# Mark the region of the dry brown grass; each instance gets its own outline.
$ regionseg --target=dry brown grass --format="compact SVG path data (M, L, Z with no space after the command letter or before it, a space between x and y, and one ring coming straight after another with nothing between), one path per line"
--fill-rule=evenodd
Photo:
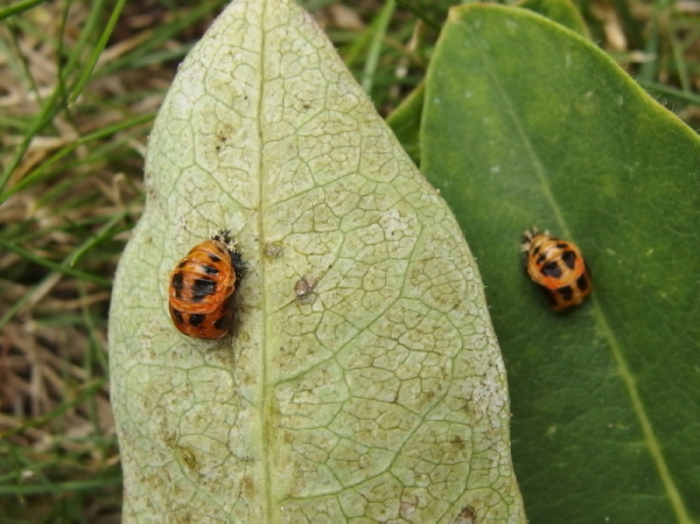
M108 8L96 13L89 2L62 2L44 4L0 24L0 114L5 130L0 137L0 164L4 169L15 163L5 186L0 207L0 238L10 245L0 247L0 450L0 505L4 519L117 522L120 515L121 481L114 423L109 406L106 325L112 275L130 228L140 215L143 201L142 168L149 125L175 72L178 61L209 24L222 2L211 2L194 16L191 8L168 11L159 3L127 3L89 82L74 104L67 101L111 13ZM45 125L35 125L44 114ZM73 55L75 67L67 67Z

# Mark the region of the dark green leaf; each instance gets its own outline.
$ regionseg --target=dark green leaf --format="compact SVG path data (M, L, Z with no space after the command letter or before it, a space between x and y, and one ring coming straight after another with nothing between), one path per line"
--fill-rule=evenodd
M576 32L582 36L588 37L588 30L579 12L570 0L525 0L519 4L519 7L533 11Z
M420 166L420 128L424 101L425 85L422 81L413 91L387 118L387 123L392 129L404 148L415 163ZM547 17L584 36L588 35L587 29L577 9L568 0L527 0L519 5Z
M700 143L695 133L647 95L601 51L581 37L524 9L474 5L453 10L438 46L427 79L421 143L424 172L450 203L479 262L497 332L507 360L513 410L514 460L530 520L538 522L618 522L689 522L700 518L700 469L697 465L700 425L700 321L698 246L700 242ZM520 232L533 224L580 244L592 269L596 289L587 304L566 313L554 313L522 271L519 249Z

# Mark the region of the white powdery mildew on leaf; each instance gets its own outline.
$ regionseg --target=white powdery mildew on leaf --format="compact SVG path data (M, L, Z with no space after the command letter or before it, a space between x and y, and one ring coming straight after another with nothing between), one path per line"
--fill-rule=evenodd
M233 2L184 62L154 125L146 167L149 195L146 211L124 256L116 281L111 323L113 396L125 474L125 520L216 520L250 522L338 522L347 519L418 522L455 522L467 506L481 519L516 523L524 518L510 459L505 376L474 264L451 213L406 156L311 18L288 0ZM250 269L236 298L235 336L215 343L184 338L171 325L167 310L167 280L172 265L214 228L230 228Z

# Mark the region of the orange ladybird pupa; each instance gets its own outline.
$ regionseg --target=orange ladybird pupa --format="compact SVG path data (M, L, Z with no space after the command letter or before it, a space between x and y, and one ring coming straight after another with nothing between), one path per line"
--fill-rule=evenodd
M202 339L221 339L230 333L234 313L232 301L235 292L245 272L245 266L239 253L229 235L229 231L222 230L207 240L192 248L189 252L176 266L170 274L169 289L169 309L172 320L178 330L185 335Z
M543 233L534 227L524 232L523 236L522 249L527 255L526 270L532 280L540 285L553 304L553 308L558 311L580 304L592 292L592 283L589 271L580 250L576 244L550 235L547 231Z

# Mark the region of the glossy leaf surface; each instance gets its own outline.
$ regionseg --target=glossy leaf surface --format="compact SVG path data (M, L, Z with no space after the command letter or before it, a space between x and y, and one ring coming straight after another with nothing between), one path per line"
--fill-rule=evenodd
M602 52L584 38L524 9L474 5L454 9L443 32L428 75L421 134L421 156L425 175L439 188L455 212L479 264L487 290L487 298L507 364L513 410L514 461L529 518L537 522L639 522L687 522L700 519L700 472L696 458L700 437L700 381L698 377L700 319L698 247L700 243L700 143L695 133L649 97ZM586 304L562 314L555 313L524 273L519 248L521 231L534 225L579 244L591 268L596 288Z

